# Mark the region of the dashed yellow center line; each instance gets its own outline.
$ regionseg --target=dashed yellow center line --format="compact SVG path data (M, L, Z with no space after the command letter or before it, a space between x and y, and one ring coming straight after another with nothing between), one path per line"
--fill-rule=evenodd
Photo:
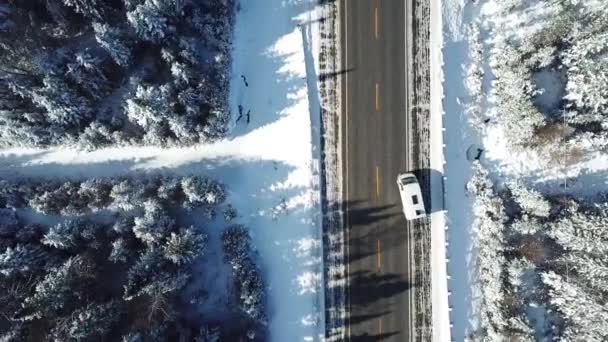
M375 108L376 112L378 112L380 108L379 99L379 85L377 82L375 85Z
M374 21L375 35L375 39L378 39L378 0L376 0L375 4L374 13Z
M381 247L381 241L379 240L377 240L377 266L380 271L382 265L381 264L381 252L382 254Z
M377 165L375 170L376 186L376 199L379 199L380 195L380 183L379 168Z

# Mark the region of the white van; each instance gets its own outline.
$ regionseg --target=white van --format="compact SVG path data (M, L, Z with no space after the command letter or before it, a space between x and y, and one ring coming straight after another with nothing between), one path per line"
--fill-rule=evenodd
M427 216L425 209L420 186L416 177L413 173L402 173L397 178L397 182L399 189L404 214L407 220L411 220Z

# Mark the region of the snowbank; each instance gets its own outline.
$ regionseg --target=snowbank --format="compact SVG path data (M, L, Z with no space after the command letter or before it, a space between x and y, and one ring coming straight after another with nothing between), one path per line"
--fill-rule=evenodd
M470 200L466 194L465 187L470 177L471 166L466 152L469 147L479 143L474 131L468 124L464 114L463 104L468 97L464 84L464 67L467 62L467 45L465 39L465 24L468 19L464 0L447 0L442 2L443 10L443 31L444 35L442 63L443 67L443 125L446 129L444 134L445 172L444 180L446 219L448 228L447 245L448 262L447 267L451 328L451 340L456 341L463 341L469 332L475 330L476 319L473 313L473 300L472 285L473 271L470 230L472 213Z
M233 204L240 214L236 221L251 228L251 234L269 290L269 332L271 341L313 341L321 339L324 331L322 274L321 217L319 190L319 104L315 69L318 65L314 57L318 55L313 24L317 9L315 0L290 1L266 0L262 1L242 1L236 18L230 103L233 119L230 136L226 139L210 145L166 149L146 147L107 148L93 152L85 152L63 149L13 149L0 151L0 177L71 177L76 178L117 175L138 172L156 172L182 175L203 174L225 182L229 190L227 201ZM244 116L236 123L240 104Z
M432 208L438 208L442 210L431 210L431 266L432 312L433 341L450 341L450 326L447 281L446 238L445 234L446 228L446 214L444 210L444 191L443 186L444 182L443 175L444 170L443 137L443 108L442 104L443 92L442 84L443 80L442 68L443 64L442 56L443 38L441 10L441 0L432 0L430 7L431 14L430 26L430 57L431 91L430 154L430 166L432 170L439 171L431 173L431 192Z

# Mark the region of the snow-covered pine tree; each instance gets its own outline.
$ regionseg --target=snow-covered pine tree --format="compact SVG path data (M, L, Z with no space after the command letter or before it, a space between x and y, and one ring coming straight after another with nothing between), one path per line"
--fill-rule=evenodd
M147 200L143 205L144 211L144 215L134 219L133 233L139 239L149 245L159 245L162 243L162 239L175 229L175 221L169 216L167 214L165 210L159 202L152 200Z
M67 220L67 221L59 223L49 228L48 232L44 236L42 240L41 239L42 244L63 250L68 250L76 247L79 241L79 231L82 221L78 220Z
M31 244L18 244L14 247L9 247L2 253L0 253L0 273L7 277L8 277L18 274L32 274L41 270L48 261L49 257L45 251L38 246Z
M128 67L132 62L132 47L133 41L125 29L111 26L106 23L93 23L92 26L95 32L95 37L100 46L105 49L112 59L119 65L123 67Z
M569 251L561 256L556 262L563 269L567 270L568 277L586 287L590 293L599 298L602 298L608 294L608 264L603 255L599 256L591 255L583 252Z
M577 252L581 252L600 257L608 254L608 205L599 205L590 210L580 209L574 204L569 210L565 210L563 217L557 222L551 224L551 229L548 230L548 235L557 241L561 246L567 250Z
M555 306L563 316L567 322L564 328L561 338L568 341L603 341L608 339L608 306L599 298L593 297L583 288L574 282L566 279L562 276L550 271L542 274L543 281L549 288L550 303Z
M466 189L475 196L473 206L474 219L472 226L473 235L471 241L473 247L477 252L476 268L478 276L478 281L474 286L478 287L481 294L480 309L480 327L485 341L501 341L505 339L506 319L501 305L504 298L504 288L501 280L503 275L506 262L504 254L505 235L505 225L506 217L502 201L495 192L487 170L483 167L479 161L475 161L472 165L472 175Z
M124 239L120 238L112 242L112 249L110 255L107 259L115 263L122 262L126 262L130 254L127 244Z
M111 8L104 1L92 0L63 0L64 4L69 7L70 7L76 12L83 15L84 18L91 20L104 21L105 17L111 13Z
M230 204L229 203L224 211L224 221L228 223L232 222L238 215L236 208L235 208Z
M110 197L111 197L113 201L113 205L119 209L126 211L132 210L139 205L143 199L143 187L138 184L135 184L135 181L131 179L124 179L114 184L110 193Z
M537 218L531 217L527 215L523 215L521 219L518 219L513 222L510 227L512 231L518 234L533 235L538 232L542 231L546 228L545 225L541 224Z
M52 337L56 340L71 340L82 341L103 340L111 330L112 326L120 320L120 304L114 300L106 303L92 303L74 311L68 318L59 321L52 332Z
M91 151L100 147L110 145L115 142L120 140L116 140L116 135L109 128L106 124L98 122L92 122L87 126L78 138L76 145L76 147L82 150L87 151Z
M175 177L162 177L161 180L161 184L157 190L158 198L162 200L166 201L171 204L175 204L179 201L183 200L183 192L181 188L181 184L179 178Z
M121 340L123 342L144 342L144 339L141 333L137 332L133 333L132 332L123 336Z
M181 185L187 202L186 205L196 206L199 205L216 205L222 203L225 199L225 193L223 187L220 183L204 178L196 176L189 176L182 179Z
M195 258L203 254L206 246L207 238L206 234L197 232L194 227L189 227L191 228L181 230L177 233L173 232L171 234L166 240L162 248L164 257L175 264L179 265L191 262Z
M28 337L28 332L29 328L26 322L14 322L9 328L0 332L0 342L17 342L26 341Z
M135 92L134 96L126 101L125 112L130 121L140 126L145 129L153 126L153 124L161 124L169 117L175 115L171 99L174 97L174 89L171 84L164 84L160 86L151 85L147 86L138 85Z
M65 214L80 214L85 207L86 209L86 204L82 202L78 195L78 183L66 182L59 187L53 187L41 193L34 193L29 202L29 206L36 211L46 214L59 214L68 209Z
M215 328L211 328L210 326L206 325L205 325L199 329L199 331L198 335L194 338L194 342L220 342L221 340L221 335L219 329Z
M122 236L132 232L132 229L135 223L134 222L134 217L129 215L125 216L122 216L117 218L112 227L112 230Z
M95 51L85 50L86 51L76 52L66 66L67 68L66 76L73 82L78 85L80 90L86 92L88 99L100 100L111 92L112 86L102 67L103 62L102 58L95 56Z
M534 269L535 266L531 262L524 258L515 258L508 261L507 267L507 278L509 284L516 293L520 290L523 283L523 279L522 278L525 272L529 270Z
M124 292L123 299L129 301L139 295L144 287L152 282L158 276L163 262L161 253L156 249L148 249L141 254L138 260L129 270L127 276L127 283L124 287Z
M41 317L47 313L61 310L71 299L74 294L71 288L73 283L78 276L81 268L83 267L83 260L78 256L67 259L61 266L51 269L35 287L33 295L25 299L24 307L24 311L21 316L21 319L28 320Z
M237 297L243 312L255 322L265 324L266 320L265 311L265 298L266 294L261 276L256 265L251 258L250 253L250 237L245 227L237 225L233 225L225 230L222 235L223 248L226 260L232 268L235 278L235 286L238 292Z
M154 42L160 42L168 36L174 33L176 29L173 21L176 19L172 17L178 14L176 12L177 9L174 1L166 0L146 0L141 4L137 5L133 10L127 12L127 17L128 21L140 38Z
M66 83L66 81L58 76L48 76L43 79L43 88L35 89L32 95L32 100L36 105L45 109L49 121L57 124L63 127L79 127L85 122L89 121L93 112L92 105L88 99L80 95Z
M108 182L102 179L92 178L93 179L88 179L80 183L78 191L78 195L86 202L89 208L98 210L107 207L111 201L110 194L112 189L112 185Z
M520 206L524 213L534 216L546 218L550 215L551 205L547 199L539 192L535 190L527 188L525 184L521 181L513 181L508 183L508 187L516 203Z

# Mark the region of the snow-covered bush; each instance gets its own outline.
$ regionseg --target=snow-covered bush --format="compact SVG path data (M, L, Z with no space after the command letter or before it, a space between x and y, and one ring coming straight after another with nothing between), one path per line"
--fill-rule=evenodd
M550 215L551 205L547 199L545 199L543 195L537 191L528 188L519 181L512 181L508 186L515 201L521 208L524 213L527 214L538 217L547 217Z
M545 272L542 277L544 283L549 289L550 303L556 307L566 321L565 327L561 337L564 340L571 341L602 341L608 339L608 305L605 304L605 297L599 297L590 293L574 279L570 280L553 272Z
M490 55L491 66L494 76L493 93L495 101L496 121L504 132L505 136L514 147L544 149L542 153L551 161L551 151L557 150L562 145L572 143L584 153L601 150L605 145L593 137L605 136L608 126L608 62L605 57L608 52L608 28L605 24L606 8L604 2L565 1L530 2L518 1L496 1L496 9L487 19L491 30ZM559 130L560 134L546 134L542 132L553 131L557 123L563 126ZM549 106L542 97L552 98ZM583 135L585 143L579 143Z
M478 129L482 129L482 109L483 91L482 86L484 74L482 65L483 51L480 39L480 30L478 24L472 24L467 27L468 55L470 62L465 68L464 73L464 83L470 98L465 107L465 114L470 125Z
M506 217L502 201L495 191L487 171L477 160L473 165L471 179L467 185L468 193L474 196L473 209L474 218L472 226L472 246L476 254L476 263L475 267L478 280L475 285L481 293L480 314L480 325L482 330L480 338L487 341L500 341L504 339L504 331L507 327L502 307L504 298L502 279L506 262L504 254L505 248L505 226Z
M250 237L246 229L241 226L235 225L226 229L222 234L223 249L227 260L231 266L235 277L235 286L237 290L236 296L243 312L256 324L266 325L265 308L265 301L266 295L263 282L258 267L253 261L251 254Z
M514 211L511 215L518 216L507 227L514 233L509 240L507 275L508 285L522 304L531 300L543 303L548 308L545 315L549 321L545 326L543 336L558 338L565 340L605 340L608 336L608 329L601 324L608 314L608 306L603 304L608 293L608 262L605 257L608 252L608 203L591 204L553 195L549 196L527 189L521 181L509 184L509 193L522 208L525 214ZM558 214L548 215L551 200L559 206Z
M117 322L121 318L120 313L120 305L116 302L111 302L99 304L98 303L90 304L83 308L75 310L70 318L63 321L56 325L52 332L53 337L59 340L65 340L74 339L78 341L84 341L102 337L107 335L110 330Z

